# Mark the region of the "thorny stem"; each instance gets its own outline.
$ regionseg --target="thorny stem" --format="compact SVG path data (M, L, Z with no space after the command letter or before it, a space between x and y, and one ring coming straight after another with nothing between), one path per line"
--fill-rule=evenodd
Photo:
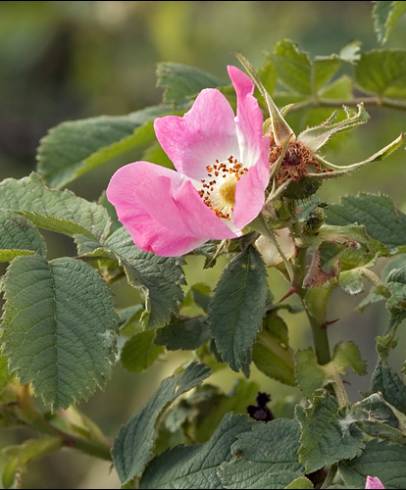
M331 354L325 315L324 313L317 313L321 308L314 308L309 302L313 301L307 295L307 289L303 287L303 283L306 272L306 263L307 247L301 247L298 251L296 259L293 287L295 287L298 295L299 296L311 326L314 344L316 354L319 364L323 365L329 363L331 360ZM297 227L297 223L293 223L294 233L299 233L300 231ZM292 220L294 217L294 210L291 210Z

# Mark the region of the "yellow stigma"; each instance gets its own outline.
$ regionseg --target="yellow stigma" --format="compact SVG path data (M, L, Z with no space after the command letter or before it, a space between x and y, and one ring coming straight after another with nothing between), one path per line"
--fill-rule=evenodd
M225 181L223 185L219 188L219 193L221 197L228 206L233 207L235 203L235 197L237 180L238 179L234 178L233 179L229 179Z

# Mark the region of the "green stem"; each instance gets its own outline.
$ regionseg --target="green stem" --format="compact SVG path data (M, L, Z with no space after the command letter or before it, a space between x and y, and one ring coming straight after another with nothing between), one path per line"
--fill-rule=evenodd
M311 314L306 306L305 307L306 313L309 320L311 326L314 344L317 358L320 365L328 364L331 360L331 356L330 345L328 335L328 331L325 325L325 321L321 322Z
M296 287L311 327L316 355L318 360L319 364L323 365L331 362L331 353L328 335L328 331L326 327L326 314L327 304L330 294L330 290L322 288L316 294L314 289L307 289L303 288L303 282L306 272L306 258L307 248L303 247L298 251L295 273L295 279L294 286Z
M101 443L87 440L69 435L61 432L59 434L61 438L62 442L65 447L72 448L99 459L110 462L112 460L111 455L111 448L107 445L102 445Z
M340 108L344 105L352 107L362 103L366 106L373 107L382 107L406 111L406 103L403 101L388 98L370 97L356 97L350 100L340 99L329 99L317 98L293 104L289 108L289 112L315 107L319 107Z
M18 395L19 404L16 407L16 416L24 425L44 434L59 438L63 447L72 448L82 452L88 455L93 456L106 461L111 461L111 450L108 444L89 439L85 439L66 432L54 426L40 413L36 410L32 402L28 386L23 386Z

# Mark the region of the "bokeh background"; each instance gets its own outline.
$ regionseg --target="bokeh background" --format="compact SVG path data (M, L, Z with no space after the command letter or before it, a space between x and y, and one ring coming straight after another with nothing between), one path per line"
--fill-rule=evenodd
M236 62L233 53L240 51L258 65L276 41L288 36L313 55L325 55L335 52L354 39L360 40L364 50L377 47L371 20L371 2L356 1L298 2L239 1L235 2L85 1L63 2L0 2L0 178L24 176L35 168L36 147L49 128L62 121L104 114L123 114L158 102L162 94L155 86L155 64L161 60L193 64L225 79L225 64ZM118 367L105 393L99 393L81 408L98 422L111 437L130 414L143 405L159 383L183 358L176 354L162 360L142 375L131 375ZM118 482L108 466L68 450L31 466L24 479L24 488L118 488ZM400 153L379 165L362 170L358 174L325 184L321 192L324 199L334 201L344 194L360 191L383 192L391 194L398 206L406 211L405 182L406 154ZM341 319L331 330L333 340L350 339L358 341L371 370L375 362L374 337L385 329L386 312L378 306L361 315L352 311L358 300L336 293L329 317ZM331 149L331 158L344 163L369 155L399 134L406 126L406 114L381 109L371 111L372 119L368 125L343 138ZM98 198L114 168L106 166L70 187L88 199ZM297 314L289 324L293 346L304 346L310 343L305 319ZM190 261L188 268L189 283L201 281L215 284L220 269L202 272L200 261ZM274 399L283 395L295 397L295 392L254 372L254 377L264 390L272 392ZM48 233L51 256L72 254L72 243ZM406 24L404 20L390 39L389 47L404 47L406 43ZM368 389L368 380L349 377L351 396ZM118 304L132 304L134 293L119 285L116 294ZM222 372L213 381L230 390L237 376ZM1 431L0 446L21 440L22 433ZM286 286L277 275L272 275L270 280L276 297L284 292ZM393 362L398 365L406 346L404 339Z

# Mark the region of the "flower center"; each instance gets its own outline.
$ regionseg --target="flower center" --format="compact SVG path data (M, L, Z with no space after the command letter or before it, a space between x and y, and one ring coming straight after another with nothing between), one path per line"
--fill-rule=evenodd
M225 161L221 162L217 159L215 165L206 165L207 174L207 178L202 178L199 193L204 203L214 211L218 217L225 219L230 219L232 214L235 203L236 186L241 177L249 170L232 155Z

